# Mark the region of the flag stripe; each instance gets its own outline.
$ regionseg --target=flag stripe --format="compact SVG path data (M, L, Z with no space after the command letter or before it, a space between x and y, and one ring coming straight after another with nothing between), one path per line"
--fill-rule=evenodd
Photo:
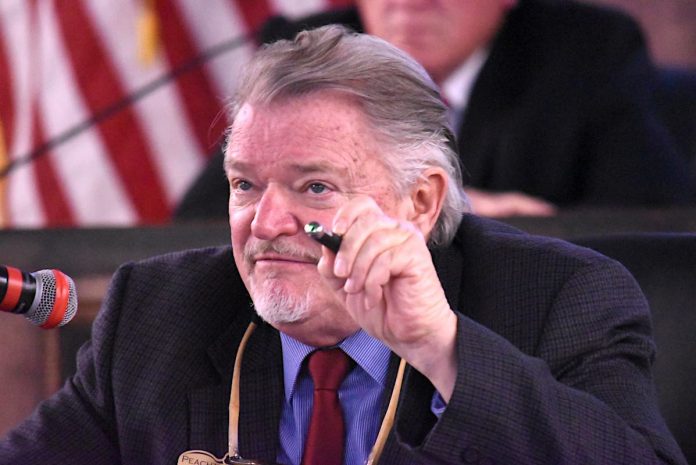
M14 133L14 119L13 119L15 103L13 93L13 82L9 67L9 62L6 50L8 41L6 40L3 24L0 23L0 81L4 84L0 86L0 123L2 127L4 138L4 146L0 150L9 152L9 148L12 144L12 140ZM7 161L4 159L0 159L0 168L4 166Z
M222 97L216 94L202 67L198 66L188 72L183 74L176 80L176 84L182 94L186 96L184 103L189 121L199 142L202 152L206 154L211 154L214 147L219 142L226 127L226 121L224 117L220 118L222 107ZM172 67L178 67L195 57L198 53L174 3L161 1L156 3L160 20L163 48Z
M96 225L132 222L137 221L137 214L124 189L126 181L118 173L97 127L93 126L54 146L50 153L56 173L62 183L78 224L91 224ZM90 113L74 73L65 44L59 30L55 2L39 2L39 22L34 49L35 62L31 75L35 83L34 98L38 99L41 124L47 138L54 138L89 120Z
M168 83L133 104L133 109L140 125L152 148L153 162L158 169L159 177L164 186L169 204L176 204L201 168L205 163L206 157L195 136L188 120L183 101L184 97L175 85ZM128 92L133 93L168 74L171 70L163 53L157 53L151 63L144 64L138 58L139 49L136 19L140 5L134 2L114 2L110 0L92 0L84 4L101 38L106 51L112 59L118 78Z
M272 0L274 6L274 10L279 12L281 14L290 18L299 18L326 9L326 0Z
M0 88L0 170L3 170L9 164L9 147L11 146L14 126L14 108L13 85L10 73L8 60L5 52L7 41L4 35L3 25L0 23L0 82L4 83ZM5 227L8 222L7 194L7 183L4 177L0 179L0 227Z
M354 4L354 0L328 0L329 4L331 8L341 8L350 6Z
M215 86L216 93L226 98L232 95L237 86L238 78L241 69L251 56L254 49L253 42L246 41L245 36L247 32L245 24L241 20L241 15L229 0L207 0L205 9L200 8L198 4L189 0L178 0L177 4L199 50L210 50L217 47L221 44L229 44L229 48L223 53L217 56L206 63L206 70Z
M51 226L65 227L74 226L75 223L72 211L66 200L66 196L62 184L57 176L49 153L35 160L33 167L37 181L37 185L44 209L46 220ZM41 146L45 141L44 132L39 122L39 109L35 107L33 118L33 134L35 147Z
M253 2L242 0L228 0L235 5L242 16L244 22L247 26L247 30L252 33L257 31L269 16L275 13L273 7L265 0L257 0Z
M58 177L53 162L53 153L48 151L36 159L32 166L37 183L38 194L41 200L46 222L52 226L62 226L66 227L74 225L74 218L71 208L68 204L63 186ZM46 141L45 134L41 121L41 91L33 97L31 104L31 118L33 147L42 147ZM47 19L46 12L46 4L41 4L42 10L38 8L38 0L30 1L31 9L31 21L35 29L47 34L46 28L42 27ZM34 86L43 84L41 80L45 68L42 55L37 55L32 63L31 79ZM38 41L39 45L44 37L40 35Z
M10 13L2 14L1 19L5 30L4 39L8 41L6 52L12 78L15 105L13 119L14 132L11 145L8 147L10 160L17 162L31 150L33 141L32 136L33 97L32 92L35 79L34 64L39 58L32 51L32 44L37 41L36 34L37 27L32 17L32 2L18 2L9 5L0 1L0 8L8 8ZM7 178L7 190L8 218L10 226L19 225L26 227L40 227L45 226L43 211L32 164L15 165Z
M133 205L137 212L141 221L156 223L168 220L170 213L170 206L166 203L164 191L156 170L152 163L150 149L131 108L126 108L114 116L102 122L99 126L99 132L107 147L113 163L119 175L125 181L125 187ZM57 9L58 21L75 74L76 78L85 100L92 114L96 114L113 103L123 98L126 94L118 81L109 56L104 53L99 36L94 32L94 26L86 14L80 2L71 2L70 6ZM119 150L129 156L118 156Z

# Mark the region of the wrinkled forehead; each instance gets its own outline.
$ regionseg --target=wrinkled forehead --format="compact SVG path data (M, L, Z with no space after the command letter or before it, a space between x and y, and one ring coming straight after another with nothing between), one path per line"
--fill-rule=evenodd
M345 93L324 90L304 95L280 98L267 102L248 101L240 103L228 132L231 143L237 143L236 139L242 133L253 133L255 137L272 138L282 133L284 137L293 136L302 137L340 144L351 143L356 146L365 144L376 145L382 143L382 137L356 98Z
M317 157L348 166L359 166L368 161L381 163L383 147L377 140L361 108L352 99L336 94L313 95L273 102L269 104L245 103L240 105L229 132L225 160L225 170L235 162L277 163L280 159Z

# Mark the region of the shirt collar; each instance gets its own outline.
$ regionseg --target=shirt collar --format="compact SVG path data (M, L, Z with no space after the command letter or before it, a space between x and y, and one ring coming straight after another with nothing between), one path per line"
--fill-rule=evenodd
M380 341L370 336L361 329L342 341L338 346L380 385L385 386L391 350ZM304 358L317 348L302 343L280 331L283 359L284 383L286 401L290 401L294 393L297 378Z
M455 112L462 112L467 105L476 79L489 55L490 51L488 47L484 47L478 49L446 78L441 85L441 90L446 100Z

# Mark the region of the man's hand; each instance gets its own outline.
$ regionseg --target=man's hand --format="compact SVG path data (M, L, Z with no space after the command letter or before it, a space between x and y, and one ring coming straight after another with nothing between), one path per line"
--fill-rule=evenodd
M557 212L557 208L552 204L542 199L530 196L526 194L518 192L493 192L485 191L468 187L465 191L470 201L474 213L481 216L490 217L521 216L554 216Z
M324 248L322 258L319 263L319 272L332 286L342 300L353 319L370 335L381 340L395 352L427 377L447 402L451 396L456 378L456 355L455 351L456 317L450 308L435 270L424 236L413 223L388 217L370 197L360 197L352 200L338 211L334 219L333 231L343 236L341 247L336 255Z

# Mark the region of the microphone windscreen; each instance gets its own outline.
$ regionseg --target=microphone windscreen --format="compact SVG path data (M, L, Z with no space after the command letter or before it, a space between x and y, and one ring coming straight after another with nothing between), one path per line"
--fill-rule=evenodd
M36 280L36 296L31 308L25 315L32 323L46 329L65 325L75 316L77 309L77 295L74 281L68 276L57 270L40 270L32 274Z

